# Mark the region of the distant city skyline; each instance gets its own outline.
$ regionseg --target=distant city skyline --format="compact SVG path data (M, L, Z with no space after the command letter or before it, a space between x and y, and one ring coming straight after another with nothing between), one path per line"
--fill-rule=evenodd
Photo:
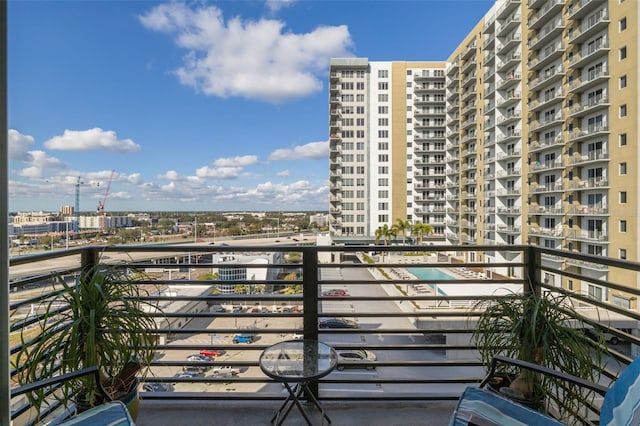
M9 129L9 211L57 211L64 205L75 206L75 186L80 177L80 211L92 212L104 197L111 172L115 170L105 211L312 211L328 209L328 70L331 57L367 57L373 60L444 60L493 4L494 0L450 1L284 1L175 3L123 1L119 2L9 2L8 72Z

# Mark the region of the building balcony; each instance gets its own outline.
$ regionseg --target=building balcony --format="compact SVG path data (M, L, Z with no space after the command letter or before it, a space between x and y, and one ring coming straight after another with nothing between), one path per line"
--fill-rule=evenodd
M501 152L497 154L497 160L503 160L516 159L521 157L521 151L519 150L514 149L506 152Z
M609 78L609 71L605 66L604 68L597 70L599 71L589 72L585 78L581 78L575 79L568 85L568 89L569 93L582 92L600 84L607 82Z
M564 214L563 209L558 207L541 205L536 206L532 206L529 210L529 215L560 215Z
M497 125L506 126L514 123L521 119L521 111L511 111L506 114L506 115L498 117L497 120Z
M565 27L562 17L558 17L551 22L546 25L533 37L528 40L528 44L529 50L538 50L550 41L556 37L562 34L562 32Z
M569 215L578 216L609 216L609 210L607 206L597 205L573 205L569 207L567 212Z
M228 239L230 245L118 246L81 248L10 259L8 307L12 333L28 330L40 314L30 308L36 302L49 300L58 290L47 284L58 274L71 277L93 267L96 260L127 271L138 271L132 279L149 290L148 302L162 304L164 313L157 312L159 355L151 363L152 374L142 380L170 384L171 392L142 391L137 425L172 426L178 424L210 424L212 414L218 424L266 424L284 400L282 386L265 376L258 366L262 350L295 334L332 344L337 350L364 349L377 353L373 371L364 370L336 371L312 384L311 389L335 424L394 424L401 412L403 424L423 424L426 415L431 426L447 425L458 397L467 386L477 385L486 373L467 335L474 331L474 317L469 308L482 298L492 297L494 288L511 287L515 293L523 291L526 275L534 290L563 291L540 279L544 259L553 256L562 262L552 271L560 279L575 279L576 271L565 268L564 264L607 272L612 267L634 271L637 265L610 258L523 245L445 246L412 246L399 243L393 246L345 245L322 247L304 245L238 245L238 240ZM582 291L566 293L592 323L615 329L636 328L637 317L603 299L596 304ZM178 377L181 371L195 363L185 360L186 355L199 352L204 347L225 351L215 362L241 369L237 376L221 377L209 373L196 377ZM273 259L270 263L234 262L234 269L255 272L250 279L219 280L210 270L219 268L218 256L240 257L248 253ZM495 253L505 257L516 254L509 263L466 262L455 253ZM401 279L393 272L408 266L412 268L438 270L449 277ZM30 408L28 400L16 397L12 402L11 420L17 425L27 424ZM317 327L321 318L352 317L359 327L352 329L324 329ZM460 276L453 269L463 267L492 275L485 285L477 286L478 277ZM240 345L230 342L239 329L257 337L253 343ZM596 280L586 275L576 283L584 286L595 281L600 286L620 286L612 275L609 280ZM446 238L472 244L478 241L474 234L446 232ZM51 397L53 407L44 421L53 425L63 413ZM332 288L347 289L349 296L325 297L321 291ZM287 424L300 424L304 421L294 409ZM469 286L469 290L454 294L447 292L448 286ZM17 339L12 351L34 342ZM416 289L437 286L439 291L423 292ZM629 288L629 294L640 297L640 289ZM632 337L629 345L639 345L640 340ZM350 240L346 237L336 237L336 243ZM213 290L222 288L234 290L226 293ZM10 372L14 379L21 366ZM403 256L404 251L423 256ZM9 342L4 343L5 353L9 353ZM342 227L338 222L332 225L337 231ZM167 274L166 270L187 272ZM504 232L517 232L515 227Z
M578 0L569 5L567 9L567 13L570 19L575 20L581 19L597 9L599 7L601 7L607 3L589 0Z
M519 91L515 91L513 92L509 92L505 94L501 100L497 102L497 107L500 108L506 108L513 105L517 103L521 100L521 92Z
M584 101L579 104L572 106L569 110L569 117L572 118L582 117L595 112L595 111L608 108L610 105L609 100L607 94L600 97L590 98Z
M537 161L530 165L529 173L535 173L557 169L563 168L564 164L561 158L556 158L555 160L543 161L544 162Z
M521 4L521 0L509 0L504 2L504 4L500 7L496 13L496 19L503 20L507 18L511 14L519 9Z
M531 56L529 60L529 71L535 71L540 70L557 59L561 58L566 50L564 44L560 41L554 45L552 49L546 50L543 52L539 52Z
M503 20L498 26L496 30L496 36L501 37L517 28L521 22L521 17L520 13L514 13L509 17Z
M471 71L477 64L475 57L473 57L463 63L461 69L461 73L465 74Z
M539 227L533 227L529 228L529 235L534 236L549 238L563 238L563 233L562 229L551 228Z
M564 139L561 134L555 137L551 137L546 139L540 140L542 141L534 140L530 141L529 146L529 153L541 151L560 147L564 145Z
M504 76L502 80L498 83L498 89L502 91L504 91L508 89L512 86L517 85L521 80L521 73L519 72L511 72Z
M548 0L544 5L543 9L540 9L535 13L531 15L527 22L529 29L537 29L542 27L553 18L561 13L563 5L565 4L565 0Z
M571 142L575 142L582 141L596 137L599 137L605 134L609 134L609 129L607 125L603 124L593 125L585 129L576 129L569 133L567 139Z
M594 189L601 188L605 188L609 187L609 183L607 177L599 177L597 178L593 178L577 180L573 180L569 182L568 188L576 191Z
M575 54L570 58L568 62L570 67L575 69L582 68L587 64L594 61L603 56L607 55L610 50L608 40L589 47L584 49L580 52Z
M601 31L607 28L610 22L608 13L605 9L596 15L594 19L590 19L582 22L582 23L571 35L568 42L575 44L582 44L589 38Z
M529 123L529 128L531 132L541 132L552 127L561 125L564 119L563 114L560 112L550 117L544 117L538 120L534 120Z
M560 192L564 191L564 187L562 183L553 183L549 184L543 184L545 185L537 184L532 184L530 187L530 192L533 194L547 193L556 192Z
M553 71L549 71L542 73L535 78L529 81L529 88L531 92L539 91L548 85L550 85L562 79L565 74L561 65L557 67Z
M520 52L513 52L507 55L499 60L498 59L497 65L497 69L499 73L502 70L509 69L515 66L521 62L522 57Z
M569 157L567 161L567 165L586 165L594 162L609 161L609 155L607 151L603 150L594 150L588 152L585 154L581 154L577 153Z
M597 231L579 230L572 229L568 231L567 238L572 240L576 240L589 242L593 242L608 243L608 235L606 231L600 230Z
M541 96L537 99L532 100L528 105L529 109L529 112L533 113L550 107L555 103L561 103L565 97L560 88L552 95L545 96Z
M515 234L520 234L522 229L518 226L517 226L497 225L496 229L498 233Z
M515 141L519 140L521 136L521 132L519 128L515 130L507 133L503 135L498 135L496 139L496 142L501 143L503 143Z
M520 207L498 207L497 209L497 213L501 215L520 215L522 211Z
M503 39L496 47L496 51L498 55L504 55L519 45L521 41L521 35L518 33L514 33L509 36Z

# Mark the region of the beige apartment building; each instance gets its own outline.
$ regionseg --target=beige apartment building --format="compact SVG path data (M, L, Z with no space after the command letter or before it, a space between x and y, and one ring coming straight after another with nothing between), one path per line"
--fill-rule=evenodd
M444 62L376 62L361 58L333 59L330 70L330 211L333 236L372 236L378 227L395 223L399 219L432 224L436 239L442 243L494 245L528 244L638 261L639 255L638 96L638 35L639 1L633 0L498 0ZM626 307L636 308L636 301L622 292L603 293L602 287L573 280L562 282L553 272L545 272L544 280ZM585 262L574 261L561 265L550 255L542 260L550 269L565 268L578 275L606 280L613 271ZM498 252L469 253L467 261L500 262L519 259ZM636 273L627 272L628 276L617 275L616 281L638 287ZM495 272L517 275L517 270L496 268Z

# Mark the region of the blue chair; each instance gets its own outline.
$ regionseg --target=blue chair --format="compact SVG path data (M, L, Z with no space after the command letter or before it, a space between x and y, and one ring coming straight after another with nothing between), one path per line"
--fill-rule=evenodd
M100 405L73 416L72 413L63 414L61 418L56 419L55 424L67 426L136 426L127 408L121 401L112 401L105 389L100 384L98 387L100 392L109 402ZM64 374L54 377L45 379L16 388L11 390L11 398L39 389L55 386L68 380L79 377L93 374L96 378L96 383L100 383L100 378L97 366L85 368L74 372Z
M562 379L604 396L601 408L599 425L616 426L640 426L640 357L636 358L619 376L615 382L608 388L565 373L554 370L531 363L497 355L493 360L488 376L482 382L479 387L470 387L466 389L459 400L450 422L450 426L476 425L481 426L507 425L538 426L557 426L563 423L489 390L484 387L495 373L498 363L505 363Z

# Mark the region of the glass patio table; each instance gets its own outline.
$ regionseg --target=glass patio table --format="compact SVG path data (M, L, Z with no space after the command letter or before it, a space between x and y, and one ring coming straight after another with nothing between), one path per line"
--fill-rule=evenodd
M312 425L310 417L300 402L300 397L304 394L306 399L314 404L321 414L323 424L325 417L329 423L332 423L307 385L312 382L330 374L335 368L337 364L337 352L330 346L317 340L286 340L265 349L259 358L259 365L264 374L278 382L282 383L287 390L289 395L282 405L271 419L271 424L281 425L295 404L309 426Z

